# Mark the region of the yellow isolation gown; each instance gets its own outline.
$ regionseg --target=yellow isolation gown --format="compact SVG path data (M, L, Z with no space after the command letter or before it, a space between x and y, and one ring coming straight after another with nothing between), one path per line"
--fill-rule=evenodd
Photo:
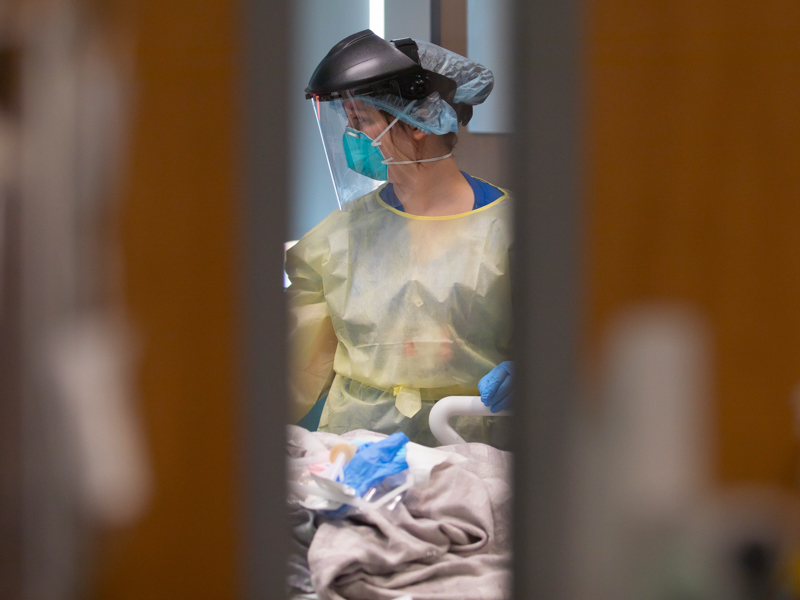
M511 319L509 256L512 245L512 205L507 193L488 205L464 214L441 217L424 217L407 214L386 204L375 191L361 198L346 212L336 210L287 252L286 269L292 284L289 288L290 392L295 423L327 392L319 429L338 434L361 428L388 434L403 430L412 441L432 446L438 445L428 426L428 415L434 402L448 395L478 395L478 380L499 363L510 359ZM450 422L466 440L507 447L508 417L457 417Z

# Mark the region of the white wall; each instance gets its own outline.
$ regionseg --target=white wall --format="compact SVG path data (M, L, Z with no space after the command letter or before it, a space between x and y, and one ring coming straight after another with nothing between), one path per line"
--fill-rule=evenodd
M291 168L291 192L289 236L292 240L298 239L338 207L311 101L304 98L304 91L316 66L335 44L349 35L368 28L368 0L293 0L294 13L291 86L288 92L290 96L290 132L292 161ZM265 201L269 202L269 191L265 189Z
M508 0L467 0L467 54L469 58L489 68L495 76L495 87L486 102L474 111L474 115L468 126L469 131L473 133L511 133L511 89L512 75L510 66L511 36L511 16L512 2Z
M431 37L430 24L430 0L385 0L385 39L389 40L410 37L417 40L430 41Z
M331 47L345 37L369 27L369 0L295 0L293 4L294 34L290 94L291 146L287 150L292 154L289 238L294 240L298 239L338 207L311 101L304 98L304 91L315 68ZM430 41L430 0L385 0L385 40L407 37ZM265 201L270 201L267 189Z

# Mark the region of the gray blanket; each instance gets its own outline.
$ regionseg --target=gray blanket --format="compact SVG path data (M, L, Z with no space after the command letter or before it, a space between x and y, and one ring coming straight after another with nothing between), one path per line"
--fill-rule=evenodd
M308 556L314 587L322 600L381 600L410 595L416 600L499 600L510 597L510 510L511 492L508 480L511 456L481 443L439 448L468 457L468 461L456 465L446 463L435 467L428 486L410 490L403 502L390 511L370 513L322 524L313 539ZM324 439L325 446L334 440Z

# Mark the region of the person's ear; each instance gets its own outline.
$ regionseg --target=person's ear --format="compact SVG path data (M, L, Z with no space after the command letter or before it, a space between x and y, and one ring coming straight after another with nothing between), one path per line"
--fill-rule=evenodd
M411 132L411 136L413 140L418 141L419 141L425 138L429 134L417 128L413 128Z

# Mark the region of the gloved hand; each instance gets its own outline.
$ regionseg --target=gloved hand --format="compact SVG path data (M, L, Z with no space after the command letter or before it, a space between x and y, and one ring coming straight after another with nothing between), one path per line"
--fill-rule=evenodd
M478 386L483 404L490 408L491 413L495 413L510 408L514 383L513 382L513 361L505 361L494 368L480 380Z

